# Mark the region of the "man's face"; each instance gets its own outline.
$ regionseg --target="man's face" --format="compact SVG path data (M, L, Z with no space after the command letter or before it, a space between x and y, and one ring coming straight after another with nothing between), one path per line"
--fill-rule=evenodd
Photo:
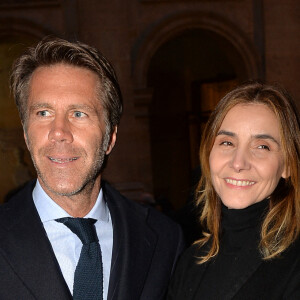
M25 139L35 165L40 183L49 195L71 196L87 190L93 188L95 181L100 182L100 172L105 154L109 154L115 144L116 132L113 133L111 142L103 143L105 135L105 123L103 107L97 96L97 88L100 84L96 74L87 69L63 64L57 64L52 66L40 67L33 73L30 83L27 107L27 118L25 128Z

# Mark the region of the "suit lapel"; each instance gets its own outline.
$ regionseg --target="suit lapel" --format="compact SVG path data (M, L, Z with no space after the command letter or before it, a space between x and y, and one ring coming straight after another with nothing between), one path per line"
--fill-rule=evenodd
M132 206L130 202L108 186L104 184L104 196L108 204L113 223L114 233L114 237L110 279L108 297L109 300L114 299L124 300L139 299L143 289L145 281L151 265L152 258L157 241L157 235L147 226L146 221L148 208Z
M3 228L0 232L0 253L7 261L16 274L36 299L71 299L71 295L64 280L50 243L39 217L32 200L32 186L28 187L2 207L0 211L0 228Z

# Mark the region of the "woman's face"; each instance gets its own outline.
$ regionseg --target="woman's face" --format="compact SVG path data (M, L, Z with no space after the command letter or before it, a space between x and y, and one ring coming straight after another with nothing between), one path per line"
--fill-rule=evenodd
M279 123L275 115L266 105L260 104L238 104L231 109L225 117L217 134L209 159L212 182L217 193L225 206L229 208L240 209L245 208L270 196L276 187L281 177L286 177L282 148L280 138Z

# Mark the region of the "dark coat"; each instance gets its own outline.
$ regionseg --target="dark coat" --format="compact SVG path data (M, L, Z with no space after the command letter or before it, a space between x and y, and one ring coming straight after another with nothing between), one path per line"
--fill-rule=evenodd
M217 300L235 299L233 300L275 300L277 299L300 300L300 240L298 240L279 257L270 261L263 261L260 256L258 250L246 244L234 263L232 270L224 270L224 277L229 277L229 283L226 290L222 291L222 298ZM194 299L199 285L205 273L206 268L211 261L200 265L196 263L196 257L203 256L205 252L207 253L208 246L204 246L201 250L198 246L192 245L183 255L179 262L171 282L167 299L170 300L190 300ZM214 282L214 288L218 289L218 282Z
M113 248L110 279L108 295L108 299L118 300L146 300L163 299L172 272L176 261L183 248L183 241L180 227L153 209L141 206L125 198L103 181L102 185L104 198L107 202L111 214L113 225ZM29 299L52 300L59 300L72 299L49 241L32 199L32 192L35 182L31 182L7 203L0 206L0 300L25 300Z

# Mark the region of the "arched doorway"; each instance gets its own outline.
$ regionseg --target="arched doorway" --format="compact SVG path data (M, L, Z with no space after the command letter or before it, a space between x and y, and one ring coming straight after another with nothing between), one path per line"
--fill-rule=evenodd
M223 95L238 83L249 78L243 58L237 50L227 39L212 31L205 29L198 28L185 30L174 36L158 48L150 60L147 76L147 86L152 88L153 94L149 109L150 113L149 118L150 137L152 164L153 190L155 197L170 201L175 209L182 207L188 199L191 189L199 174L198 149L202 129L210 112Z
M12 192L34 176L35 172L28 152L24 141L22 128L17 109L9 89L9 77L13 61L29 46L37 42L37 39L31 36L23 34L13 33L7 34L3 32L0 36L0 76L2 84L0 88L0 109L2 113L0 121L0 163L1 167L0 178L0 200L1 202L7 199L10 193Z

